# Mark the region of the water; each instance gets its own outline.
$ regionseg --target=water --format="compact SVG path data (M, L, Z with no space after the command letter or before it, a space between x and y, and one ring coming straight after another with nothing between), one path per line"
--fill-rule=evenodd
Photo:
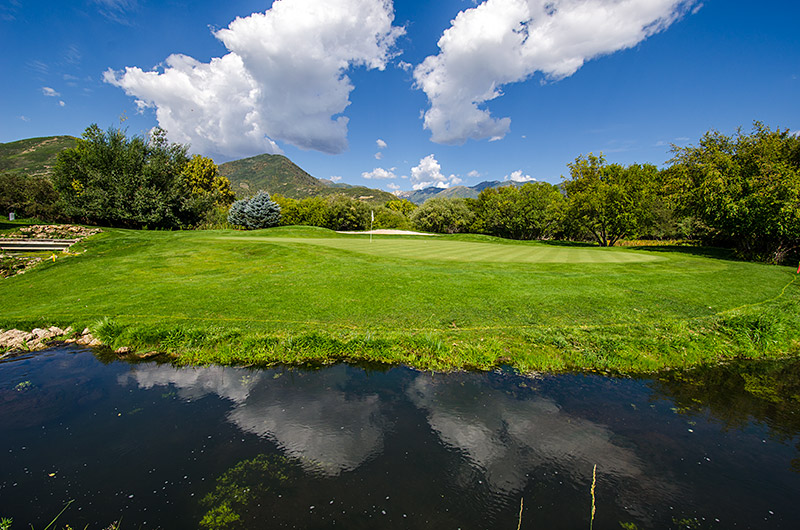
M800 362L754 363L637 379L581 375L523 377L509 373L430 374L399 368L378 372L342 365L320 370L221 368L178 368L153 362L134 364L99 358L80 348L64 347L0 362L0 517L13 517L13 529L42 528L72 499L58 524L99 530L120 519L123 529L197 529L203 519L209 528L289 528L516 529L523 499L522 529L590 527L592 469L597 464L595 529L642 528L800 528Z

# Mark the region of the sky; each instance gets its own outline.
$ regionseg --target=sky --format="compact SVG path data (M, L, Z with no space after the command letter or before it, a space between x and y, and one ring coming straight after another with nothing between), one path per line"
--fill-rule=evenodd
M156 125L166 130L170 140L190 145L190 152L211 157L218 163L264 153L283 154L317 178L393 191L475 184L488 180L560 182L576 156L602 153L611 164L652 163L662 167L671 157L671 146L695 145L709 129L732 135L739 126L748 132L757 119L770 127L800 131L800 3L793 0L499 0L282 0L270 1L143 0L0 0L0 142L52 135L79 135L90 125L126 128L129 135L145 135Z

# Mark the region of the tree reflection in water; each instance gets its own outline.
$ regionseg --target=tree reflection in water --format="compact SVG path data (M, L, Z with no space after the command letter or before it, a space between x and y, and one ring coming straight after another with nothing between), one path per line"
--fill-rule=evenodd
M792 361L742 361L684 371L669 372L658 375L650 385L655 390L654 399L666 399L673 402L679 413L690 415L703 415L709 412L711 421L722 423L725 429L744 429L754 421L767 426L771 437L782 443L793 443L800 455L800 364L800 358ZM800 473L800 456L792 459L791 466L794 471Z

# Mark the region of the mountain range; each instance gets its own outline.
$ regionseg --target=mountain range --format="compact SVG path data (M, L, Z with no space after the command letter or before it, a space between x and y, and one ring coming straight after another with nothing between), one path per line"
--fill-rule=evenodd
M421 204L431 198L477 198L481 191L487 188L495 188L512 185L521 187L522 183L511 181L485 181L473 186L455 186L446 188L430 187L419 190L407 191L403 191L396 193L397 197L408 200L416 204Z
M473 186L456 186L444 189L435 187L393 194L382 190L333 182L329 180L315 178L283 155L262 154L256 156L219 164L220 174L228 177L237 196L244 197L261 190L297 199L314 196L326 196L340 194L379 205L397 198L403 198L420 205L431 197L458 198L475 198L485 188L520 184L509 181L485 181ZM70 136L52 136L0 143L0 172L20 172L32 175L49 175L61 150L76 146L77 138Z

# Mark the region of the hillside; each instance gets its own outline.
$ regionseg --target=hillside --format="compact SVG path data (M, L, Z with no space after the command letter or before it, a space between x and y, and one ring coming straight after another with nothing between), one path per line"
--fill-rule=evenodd
M234 190L238 196L244 196L260 190L297 199L313 196L324 196L340 194L355 198L361 198L370 202L383 203L396 197L387 192L362 186L353 186L345 184L335 184L329 181L315 178L299 167L286 157L281 155L262 154L252 157L224 163L219 166L220 173L230 179Z
M6 143L0 143L0 171L20 172L32 175L46 175L51 172L56 160L58 153L64 149L75 147L77 138L69 136L53 136L27 139Z
M430 187L420 190L400 192L397 196L408 200L416 204L421 204L431 198L477 198L479 194L483 189L490 188L494 188L511 185L518 186L522 184L511 181L485 181L473 186L455 186L448 188L444 188Z

